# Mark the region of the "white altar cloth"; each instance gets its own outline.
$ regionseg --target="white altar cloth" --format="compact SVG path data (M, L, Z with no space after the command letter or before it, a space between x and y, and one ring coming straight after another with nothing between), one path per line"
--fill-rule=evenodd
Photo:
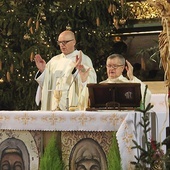
M52 131L117 131L117 137L122 163L123 170L129 170L133 169L133 168L130 162L134 160L134 155L136 155L136 151L130 148L135 145L133 145L132 139L140 142L140 130L136 130L134 124L136 120L139 121L141 117L141 113L133 111L124 111L110 110L106 111L76 111L72 112L68 111L0 111L0 130L23 130ZM157 113L157 120L159 120L156 126L157 131L158 135L162 129L162 127L165 127L169 125L169 118L167 119L167 113ZM162 138L164 139L166 135L165 129L163 129ZM135 120L135 115L137 115L137 119ZM165 118L168 120L165 122Z
M124 119L127 115L130 112L126 111L118 111L114 110L116 111L100 111L96 112L84 111L76 111L72 112L68 111L0 111L0 129L17 130L29 130L50 131L117 131Z

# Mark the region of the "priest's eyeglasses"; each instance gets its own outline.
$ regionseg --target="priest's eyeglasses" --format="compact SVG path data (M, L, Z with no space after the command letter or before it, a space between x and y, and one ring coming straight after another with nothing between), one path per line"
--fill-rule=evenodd
M63 41L57 41L57 44L60 45L60 44L65 45L70 42L74 40L72 38L71 40Z
M125 65L108 65L110 64L106 65L106 67L110 69L110 68L115 69L119 68L120 67L121 67Z

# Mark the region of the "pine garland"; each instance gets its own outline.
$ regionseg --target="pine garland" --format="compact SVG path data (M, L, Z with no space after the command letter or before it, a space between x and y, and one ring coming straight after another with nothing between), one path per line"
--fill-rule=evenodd
M64 164L61 157L60 148L57 144L57 141L54 135L53 135L50 140L46 148L45 149L44 153L41 158L40 161L40 170L63 170L64 168Z
M116 132L113 132L112 144L111 145L109 152L107 156L108 164L108 170L119 170L123 169L121 167L121 160L119 150L117 141L116 136Z

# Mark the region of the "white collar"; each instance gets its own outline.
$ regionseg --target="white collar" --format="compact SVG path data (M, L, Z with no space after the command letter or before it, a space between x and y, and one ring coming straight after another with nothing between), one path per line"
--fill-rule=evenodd
M65 56L62 52L63 57L70 58L72 58L76 56L77 54L78 56L79 51L78 50L74 50L73 52L66 55Z
M108 81L111 82L116 82L116 81L124 79L123 75L118 76L120 77L114 78L108 78Z

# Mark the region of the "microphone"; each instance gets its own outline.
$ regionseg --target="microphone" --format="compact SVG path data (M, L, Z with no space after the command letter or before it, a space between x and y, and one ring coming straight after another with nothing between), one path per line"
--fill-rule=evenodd
M69 111L69 92L71 87L78 75L79 71L77 69L77 72L74 77L70 85L69 86L68 90L67 91L66 105L66 110ZM73 69L72 73L73 75L76 71L75 67L74 70ZM74 73L73 74L73 72L74 72Z

